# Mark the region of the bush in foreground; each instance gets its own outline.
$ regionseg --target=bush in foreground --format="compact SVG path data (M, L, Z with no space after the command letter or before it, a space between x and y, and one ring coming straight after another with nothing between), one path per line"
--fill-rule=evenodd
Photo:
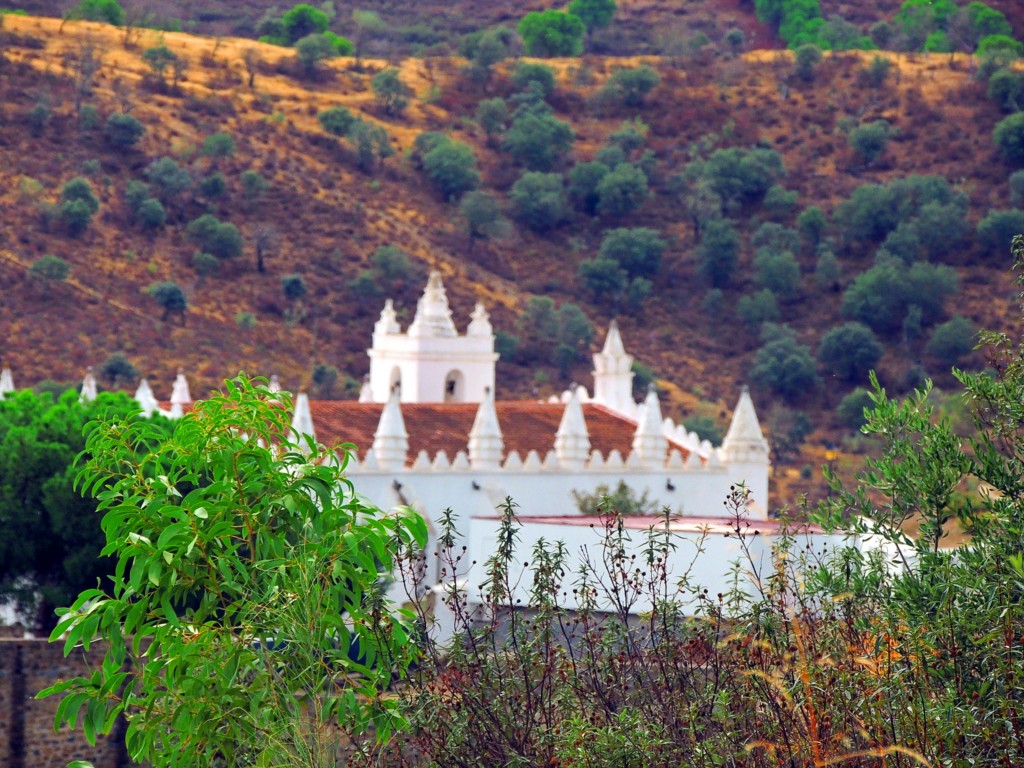
M377 574L390 568L394 554L426 543L426 524L412 511L386 516L357 499L344 475L345 461L311 442L290 442L289 397L238 379L178 421L169 440L144 418L120 417L94 427L86 442L89 457L79 473L78 486L98 495L107 539L106 553L119 560L112 590L87 589L62 616L52 639L67 633L67 649L104 639L103 659L93 676L58 683L42 695L67 694L57 706L57 723L81 721L87 737L109 731L118 713L127 721L126 740L131 759L154 765L254 764L323 767L336 764L341 746L322 731L334 723L357 733L373 727L381 739L402 722L397 699L379 695L395 674L401 674L416 654L408 615L384 611Z

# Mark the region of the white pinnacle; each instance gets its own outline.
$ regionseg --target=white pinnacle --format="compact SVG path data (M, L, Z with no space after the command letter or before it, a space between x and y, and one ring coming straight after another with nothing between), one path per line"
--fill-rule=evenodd
M396 334L401 332L400 326L397 320L397 315L391 299L387 299L383 308L379 319L375 325L374 330L374 335L383 334L381 335Z
M458 335L451 317L451 312L445 290L441 278L440 272L435 270L430 273L425 291L418 302L416 314L408 332L409 337L421 337L425 336L440 337L454 337Z
M409 446L408 435L405 427L400 404L400 387L394 386L388 400L384 406L377 429L375 433L372 451L379 466L383 468L401 468L405 466Z
M0 373L0 400L4 399L5 395L12 393L15 391L11 369L5 366Z
M662 419L659 400L655 387L651 386L641 409L641 416L632 443L633 452L637 455L642 465L649 467L661 467L664 463L668 444L664 434L664 425Z
M499 423L497 417L493 393L488 386L485 390L484 400L479 405L469 437L468 446L470 462L474 469L499 469L504 451L504 445Z
M589 435L583 413L578 391L574 389L564 411L555 439L554 450L560 464L563 468L582 469L590 456L591 446Z
M368 376L363 382L360 391L358 402L363 403L370 403L374 402L372 389Z
M183 406L192 402L188 383L182 370L180 368L174 382L170 399L170 404L175 405Z
M727 461L734 462L768 462L768 445L763 434L748 388L744 386L734 412L730 426L722 445L723 452Z
M632 384L634 376L632 369L634 358L626 353L616 321L612 320L604 345L600 353L593 355L594 371L594 401L619 412L631 416L636 409L632 397Z
M617 325L617 321L613 319L609 326L609 330L604 343L601 354L608 357L627 357L621 335Z
M489 319L489 315L486 309L482 303L477 302L471 317L471 321L467 328L467 335L474 336L489 337L493 335L493 329Z
M92 371L92 367L88 367L85 375L83 379L80 397L80 402L92 402L96 400L97 396L97 383Z
M305 392L301 392L295 397L293 417L291 423L291 440L305 447L308 439L314 441L316 440L315 430L311 413L308 396Z
M156 412L159 407L158 402L146 378L142 378L135 393L134 398L139 404L143 414L149 416Z

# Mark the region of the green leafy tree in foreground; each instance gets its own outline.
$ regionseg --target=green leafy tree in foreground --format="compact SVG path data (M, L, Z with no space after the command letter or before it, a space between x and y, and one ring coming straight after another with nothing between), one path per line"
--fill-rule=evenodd
M87 442L88 457L78 475L78 487L98 499L107 543L103 552L117 561L112 590L87 589L64 611L51 639L65 638L65 651L105 642L92 675L58 683L40 695L65 694L56 713L57 724L81 722L88 739L109 730L118 714L127 720L126 742L131 758L155 766L239 765L324 767L337 765L342 737L373 728L383 740L402 722L395 700L380 696L382 690L416 655L409 618L385 602L378 576L391 570L395 554L426 543L426 523L408 508L388 516L358 500L344 473L348 455L306 441L301 445L289 441L289 398L238 378L177 422L170 440L145 418L119 417L92 425Z

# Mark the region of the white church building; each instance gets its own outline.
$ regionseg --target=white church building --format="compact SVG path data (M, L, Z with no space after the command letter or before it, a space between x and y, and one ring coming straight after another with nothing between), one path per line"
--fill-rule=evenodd
M401 329L391 300L387 301L373 331L369 374L358 401L310 401L304 392L296 396L292 426L296 435L307 435L326 445L351 443L357 448L347 471L357 491L383 510L406 503L434 522L449 507L467 550L460 582L471 601L478 599L483 563L496 549L500 507L508 497L516 501L523 561L537 540L563 541L571 557L582 557L583 548L596 546L602 526L578 510L574 493L592 494L601 487L613 489L621 482L673 514L668 526L681 543L671 570L678 575L687 569L692 579L713 591L722 591L741 549L723 505L733 486L743 483L752 493L747 515L754 554L765 557L779 525L768 517L769 450L748 391L741 391L724 444L717 448L663 416L653 387L639 404L632 397L633 362L613 321L600 352L594 355L593 392L581 386L549 401L500 399L495 374L495 337L485 308L477 303L463 334L455 326L440 273L432 272L408 329ZM162 408L144 379L135 395L144 411L181 415L191 401L186 378L179 373L169 403ZM625 520L638 548L648 528L666 526L663 515ZM441 575L440 564L431 559L426 565L426 580L436 584ZM83 396L95 396L95 381L89 373L83 387ZM0 389L13 387L5 370ZM530 578L520 585L525 595Z

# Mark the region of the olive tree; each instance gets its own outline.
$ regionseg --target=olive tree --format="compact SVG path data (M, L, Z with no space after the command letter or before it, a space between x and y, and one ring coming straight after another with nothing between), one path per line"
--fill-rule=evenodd
M490 194L477 190L472 190L463 195L460 201L459 208L460 214L465 221L471 239L487 237L496 229L496 225L501 221L501 208L498 201Z
M884 120L878 120L859 126L850 131L847 138L850 146L863 161L865 165L871 165L883 152L892 134L889 123Z
M1024 165L1024 112L1020 112L1007 117L997 124L993 132L993 140L1005 160L1017 166Z
M823 58L821 49L816 45L808 43L798 47L795 52L794 57L797 75L806 82L812 82L815 77L817 69Z
M470 42L463 51L470 64L468 71L471 79L479 83L486 84L490 79L493 66L507 58L509 54L510 31L502 28L497 28L483 31L470 36Z
M527 53L532 56L548 57L563 56L577 56L582 52L584 35L586 31L585 23L576 15L553 9L529 13L519 23L518 30L522 38Z
M308 4L298 4L282 15L280 22L285 41L289 44L293 44L299 40L311 34L322 34L326 32L329 23L329 19L326 13Z
M29 277L37 282L45 285L50 282L61 282L67 279L71 271L71 265L63 259L52 254L46 254L35 261L28 269Z
M738 232L733 221L729 219L717 219L712 221L705 227L701 241L698 247L699 270L704 278L715 288L726 288L731 281L732 273L738 260L740 249L740 240Z
M608 173L604 174L595 187L598 200L596 208L600 215L615 218L625 216L640 207L649 195L647 177L638 166L627 163L621 163Z
M608 27L612 20L617 8L615 0L572 0L568 7L568 11L582 20L588 32L591 33L598 29L602 29Z
M371 86L377 100L380 105L389 116L401 116L408 106L412 90L401 79L397 69L389 68L378 73L371 79Z
M598 250L601 258L613 260L623 268L631 278L638 277L652 277L658 273L661 267L661 258L667 244L658 231L647 228L618 228L607 231Z
M1016 235L1024 233L1024 211L1013 209L1009 210L992 210L979 223L977 227L977 236L982 249L987 253L1004 253Z
M515 217L531 229L539 232L551 229L564 222L569 217L569 207L561 175L552 173L526 172L511 188L509 195Z
M150 286L147 290L164 312L161 319L166 321L173 315L178 315L184 325L188 304L187 296L178 284L170 281L164 281Z
M424 172L437 189L448 199L456 198L468 191L476 188L481 180L475 157L469 145L446 138L423 155L422 164Z
M628 107L642 107L645 96L660 83L660 77L656 70L645 65L640 67L619 69L614 72L602 89L602 94L604 98L613 103Z
M808 347L799 343L794 332L786 326L766 326L762 334L763 345L757 352L749 375L753 383L789 401L795 401L805 398L819 388L821 381L816 372L814 359Z
M59 214L68 229L69 235L76 236L82 233L88 226L99 207L99 202L94 193L91 185L86 179L79 177L69 181L62 187Z
M153 161L145 171L146 177L153 189L157 198L164 204L181 203L181 197L190 187L192 183L191 175L187 169L181 166L171 158L165 156Z
M974 348L978 337L978 328L969 320L961 316L956 316L946 322L936 326L925 348L925 353L936 359L942 364L947 367L961 364L962 360L970 354Z
M323 129L329 133L338 136L345 136L351 129L357 118L353 114L347 107L339 106L320 111L317 115L317 119Z
M124 149L135 145L145 133L145 127L132 115L124 113L114 113L109 116L104 127L104 136L107 142L117 149Z
M830 373L846 381L866 381L869 373L885 351L870 328L860 322L849 322L831 329L823 338L819 347L818 358Z
M570 149L574 139L574 133L570 125L550 114L528 111L517 115L507 133L502 148L511 154L515 160L531 170L538 171L550 171Z
M338 53L336 47L330 39L322 34L315 33L303 37L295 43L296 59L301 67L301 71L308 77L313 77L319 73L323 61L336 57Z

